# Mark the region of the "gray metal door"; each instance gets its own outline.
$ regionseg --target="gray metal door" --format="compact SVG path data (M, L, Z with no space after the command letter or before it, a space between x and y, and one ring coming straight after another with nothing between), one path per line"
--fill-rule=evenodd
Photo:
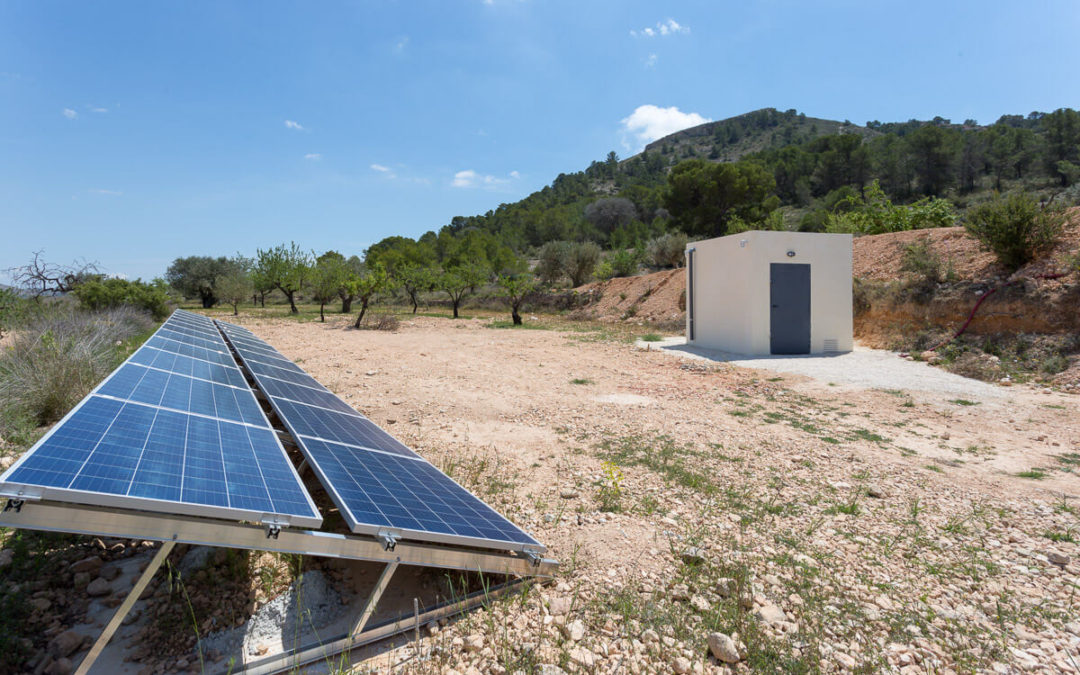
M810 264L792 264L772 263L770 267L771 292L770 335L770 350L772 354L810 354L811 316L810 285Z

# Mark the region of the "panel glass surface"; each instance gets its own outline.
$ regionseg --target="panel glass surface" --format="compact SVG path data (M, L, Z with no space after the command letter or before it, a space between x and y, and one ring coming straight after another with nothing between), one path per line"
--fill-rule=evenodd
M322 519L213 322L177 312L140 348L0 478L0 491L9 495L24 494L63 501L241 520L256 520L317 527ZM166 338L166 334L176 335L205 347Z
M256 337L224 322L217 322L281 420L285 423L353 532L377 534L380 530L389 530L405 537L435 542L504 549L528 548L539 551L545 547L360 413L305 374L267 365L266 353L278 354L271 346Z

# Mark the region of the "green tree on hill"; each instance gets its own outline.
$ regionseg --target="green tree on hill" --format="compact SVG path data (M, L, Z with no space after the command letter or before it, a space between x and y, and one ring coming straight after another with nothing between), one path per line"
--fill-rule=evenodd
M385 268L380 264L376 263L366 269L363 273L350 276L347 282L350 293L362 304L353 328L359 329L365 314L373 298L380 293L386 292L392 288L392 282Z
M664 206L671 214L674 224L688 234L703 236L721 236L726 233L728 222L735 216L748 223L758 222L779 205L779 200L771 194L775 188L775 178L759 164L747 162L714 164L703 160L688 160L677 165L669 174L667 189L664 194Z

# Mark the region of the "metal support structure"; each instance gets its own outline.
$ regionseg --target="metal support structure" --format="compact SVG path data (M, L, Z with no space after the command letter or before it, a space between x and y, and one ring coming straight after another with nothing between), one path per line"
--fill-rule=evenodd
M554 575L558 567L557 561L543 557L537 566L524 554L398 541L393 551L386 551L382 542L371 536L331 533L313 530L281 529L277 538L267 538L267 527L255 524L244 524L191 517L115 510L103 507L64 505L53 502L26 502L19 511L0 512L0 526L114 538L167 541L179 543L390 563L396 561L403 564L514 576L549 577Z
M388 564L383 570L365 605L363 612L348 635L355 636L362 632L373 613L377 604L399 564L395 561Z
M170 540L163 543L151 561L125 599L117 609L90 650L84 658L75 672L75 675L86 675L126 616L144 591L152 578L175 546L175 541Z
M406 631L418 623L424 624L467 611L484 603L492 601L519 588L526 580L515 580L484 590L477 591L460 600L426 609L417 616L410 613L374 626L359 634L340 636L319 644L303 646L289 653L271 656L244 665L243 675L271 675L317 662L338 664L335 656Z

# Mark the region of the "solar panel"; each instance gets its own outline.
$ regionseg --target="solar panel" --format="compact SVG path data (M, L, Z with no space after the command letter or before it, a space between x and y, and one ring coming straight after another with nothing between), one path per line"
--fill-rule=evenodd
M154 335L0 477L0 494L163 512L303 526L318 526L322 519L218 331L209 319L177 310Z
M219 327L301 449L353 532L372 534L388 531L405 538L489 548L543 551L543 545L329 391L270 346L245 329L218 320ZM290 364L289 368L270 366L270 362Z

